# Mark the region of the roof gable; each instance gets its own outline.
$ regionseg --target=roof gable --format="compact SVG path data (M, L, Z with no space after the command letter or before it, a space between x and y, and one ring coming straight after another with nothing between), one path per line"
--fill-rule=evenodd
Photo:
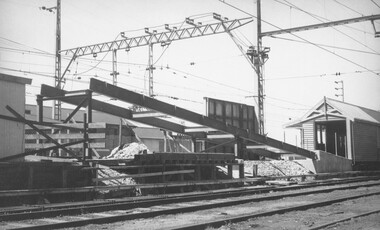
M353 121L356 119L367 121L380 124L380 111L377 111L355 105L336 100L327 98L320 101L310 110L301 118L284 126L288 128L293 127L299 127L303 123L321 116L327 116L325 115L336 117L347 118Z
M333 99L329 99L329 100L333 105L335 107L339 109L352 118L352 120L357 119L363 120L376 123L380 123L380 111L377 111L366 108L359 106L339 101Z

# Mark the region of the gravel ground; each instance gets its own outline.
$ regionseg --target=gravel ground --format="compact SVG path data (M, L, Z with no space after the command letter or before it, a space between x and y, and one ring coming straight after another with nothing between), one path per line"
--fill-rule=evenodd
M355 200L351 200L331 205L327 207L316 208L303 211L290 212L282 215L275 215L262 218L256 218L240 223L227 225L219 228L219 230L255 229L266 230L279 229L283 230L290 229L307 229L326 223L356 215L378 209L380 208L380 196L374 196L372 197L366 197ZM380 214L378 213L363 217L357 218L331 226L322 229L356 230L358 229L375 230L380 229ZM207 229L211 230L212 228Z
M272 160L270 161L244 161L245 172L249 174L251 174L254 166L257 166L257 176L290 176L301 175L314 174L296 162L292 161L282 160Z

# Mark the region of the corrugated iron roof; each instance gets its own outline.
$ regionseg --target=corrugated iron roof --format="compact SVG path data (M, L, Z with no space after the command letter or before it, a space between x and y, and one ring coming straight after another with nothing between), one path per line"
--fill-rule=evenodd
M380 123L380 111L377 111L366 108L359 106L336 100L328 98L327 97L327 102L330 102L332 106L339 110L343 114L348 117L352 119L358 119L376 123Z

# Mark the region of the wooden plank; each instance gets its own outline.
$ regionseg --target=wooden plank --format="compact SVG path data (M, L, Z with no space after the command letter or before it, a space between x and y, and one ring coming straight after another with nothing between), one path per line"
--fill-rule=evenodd
M19 119L23 120L23 122L29 126L34 130L42 135L48 139L57 146L62 149L66 152L72 155L75 155L74 152L73 152L65 147L66 146L63 146L59 143L53 139L51 138L47 135L41 130L40 130L33 125L33 124L28 122L25 118L12 109L11 107L7 105L6 108L9 112L10 112L16 117Z
M293 181L276 180L271 180L273 181L266 181L265 183L270 185L274 185L289 186L287 185L297 184L297 182Z
M25 123L23 121L25 120L30 123L33 124L40 129L45 129L43 128L49 129L45 127L63 128L62 127L59 123L41 122L24 119L20 119L13 117L11 117L3 115L0 114L0 119L9 120L19 122ZM77 130L81 131L83 127L79 127L81 128L68 128L70 129ZM27 126L25 129L31 129L31 128Z
M81 139L83 138L83 134L79 133L71 133L69 134L63 133L59 134L46 134L49 135L51 138L56 139ZM41 139L45 140L46 138L38 134L26 134L25 137L26 140L32 140ZM103 139L107 136L106 135L105 133L89 133L89 139Z
M235 155L231 153L173 153L159 152L159 153L140 155L135 155L135 159L139 161L171 161L175 160L179 161L183 160L196 161L208 160L215 161L230 161L235 160Z
M83 129L83 123L78 123L74 124L70 123L71 124L56 123L54 127L65 129L65 128L69 129L70 128L79 129ZM90 129L101 129L106 128L106 123L104 122L98 122L94 123L88 123L89 130ZM38 128L43 130L46 129L52 129L51 127L47 126L36 125ZM30 128L25 128L28 129L32 129Z
M26 143L25 145L25 149L38 149L47 148L55 146L55 144L51 143L38 143L40 144L34 143ZM103 142L94 142L96 143L91 143L88 145L92 148L105 148L105 143ZM76 145L71 145L70 148L83 148L83 144L74 144Z
M241 163L235 162L237 163L209 163L185 164L165 164L166 167L194 167L199 165L202 166L219 166L236 165L240 165L245 163ZM148 168L161 168L165 165L161 164L156 164L158 165L129 165L111 166L107 166L107 168L114 169L129 169ZM100 170L104 168L92 167L85 167L80 170ZM98 160L91 160L92 162L96 162Z
M111 177L103 178L97 178L91 180L94 182L104 181L111 180L128 178L141 178L146 177L161 176L166 175L183 174L194 173L195 170L180 170L178 171L172 171L160 172L150 173L136 174L132 174L124 176Z
M57 146L52 146L48 148L43 148L35 150L30 150L30 151L18 154L5 157L1 158L0 157L0 161L6 161L12 159L18 158L29 155L40 153L47 151L58 149L60 148ZM85 141L83 140L78 140L80 141L76 141L68 143L63 144L61 145L66 147L68 146L72 146L79 143L83 143Z

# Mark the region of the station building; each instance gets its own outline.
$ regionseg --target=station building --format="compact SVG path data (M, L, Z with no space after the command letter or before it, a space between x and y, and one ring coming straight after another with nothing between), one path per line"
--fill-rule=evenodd
M359 106L328 98L325 98L320 101L300 119L286 125L286 128L295 128L300 130L301 138L301 147L310 150L320 150L326 152L351 160L355 168L359 169L363 167L367 169L374 168L380 168L380 112Z

